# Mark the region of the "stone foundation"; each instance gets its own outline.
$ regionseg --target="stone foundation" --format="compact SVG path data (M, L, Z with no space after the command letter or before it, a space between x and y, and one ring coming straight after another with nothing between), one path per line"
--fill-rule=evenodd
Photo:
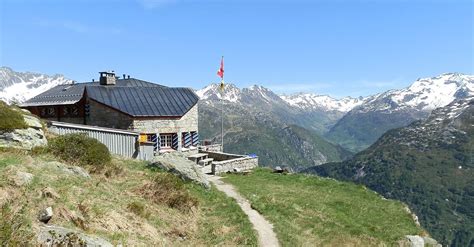
M244 172L249 171L257 167L258 167L258 157L250 157L245 155L241 155L226 153L218 152L200 151L203 153L207 153L209 158L213 158L214 160L211 165L212 174L219 174L229 172Z

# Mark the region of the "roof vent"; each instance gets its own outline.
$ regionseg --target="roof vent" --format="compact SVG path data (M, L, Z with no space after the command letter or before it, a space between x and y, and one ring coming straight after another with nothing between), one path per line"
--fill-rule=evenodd
M130 79L130 75L129 76L128 74L127 79Z
M126 74L123 74L123 79L126 79Z
M115 72L113 71L109 72L99 72L100 76L100 85L115 85L116 83L116 81Z

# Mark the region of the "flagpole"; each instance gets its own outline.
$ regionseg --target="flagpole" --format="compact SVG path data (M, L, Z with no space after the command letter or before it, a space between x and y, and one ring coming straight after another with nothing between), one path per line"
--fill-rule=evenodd
M224 95L224 86L225 88L224 81L224 74L222 74L221 83L222 88L221 89L221 151L224 152L224 142L223 140L224 136L223 132L224 124L223 118L224 108L224 103L223 99ZM222 57L222 62L223 60L223 55Z

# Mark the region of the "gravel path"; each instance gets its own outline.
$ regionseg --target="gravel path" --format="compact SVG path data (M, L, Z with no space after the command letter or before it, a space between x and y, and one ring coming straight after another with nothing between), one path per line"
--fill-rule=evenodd
M228 196L235 199L243 211L248 217L254 228L258 232L259 246L268 246L270 247L279 246L278 240L273 230L273 226L261 215L255 210L251 208L249 201L240 195L235 189L232 185L224 183L219 176L206 175L208 180L214 184L218 190L222 191Z

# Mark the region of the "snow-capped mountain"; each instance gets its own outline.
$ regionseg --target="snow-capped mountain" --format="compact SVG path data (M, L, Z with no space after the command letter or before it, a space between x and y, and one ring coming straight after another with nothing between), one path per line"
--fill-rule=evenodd
M446 73L435 77L418 79L408 87L397 90L393 90L367 97L362 104L355 107L336 123L326 135L326 137L338 143L345 142L341 145L354 151L359 151L367 147L377 140L380 136L388 130L405 126L416 120L427 118L433 109L443 107L456 100L474 96L474 76L456 73Z
M299 109L303 111L311 111L315 110L320 111L338 111L343 113L347 112L364 101L362 97L358 98L346 97L340 100L324 95L319 95L311 93L301 93L289 95L278 95L269 89L262 86L256 85L240 89L233 84L226 84L222 95L219 84L211 84L195 92L203 100L220 100L223 96L223 100L234 103L255 103L256 101L267 104L283 104L293 108ZM211 101L205 101L209 103Z
M67 79L62 75L57 74L52 76L49 76L44 74L28 72L16 72L7 67L0 67L0 99L8 103L16 102L19 103L35 96L57 85L72 83L72 80Z
M241 89L234 85L235 84L225 84L224 90L222 93L219 84L211 84L200 90L197 90L196 93L200 98L202 100L223 100L234 103L251 104L256 102L268 104L273 103L284 103L284 101L276 94L269 89L262 86L256 85Z
M237 102L241 100L241 90L233 84L225 84L223 93L222 91L221 93L220 85L215 83L213 83L206 86L206 87L196 91L196 93L200 98L202 100L220 100L223 95L223 100L225 100L231 102Z
M435 77L418 79L407 88L396 90L392 90L366 98L365 102L359 107L354 110L362 111L396 111L410 109L414 109L422 111L429 112L436 108L445 106L457 99L463 98L474 95L474 76L456 73L446 73Z
M286 95L282 95L281 98L291 105L306 110L319 109L327 111L334 111L347 112L356 106L360 105L364 102L364 98L360 97L358 98L346 97L339 100L326 95L319 95L311 93L296 93L298 94Z

